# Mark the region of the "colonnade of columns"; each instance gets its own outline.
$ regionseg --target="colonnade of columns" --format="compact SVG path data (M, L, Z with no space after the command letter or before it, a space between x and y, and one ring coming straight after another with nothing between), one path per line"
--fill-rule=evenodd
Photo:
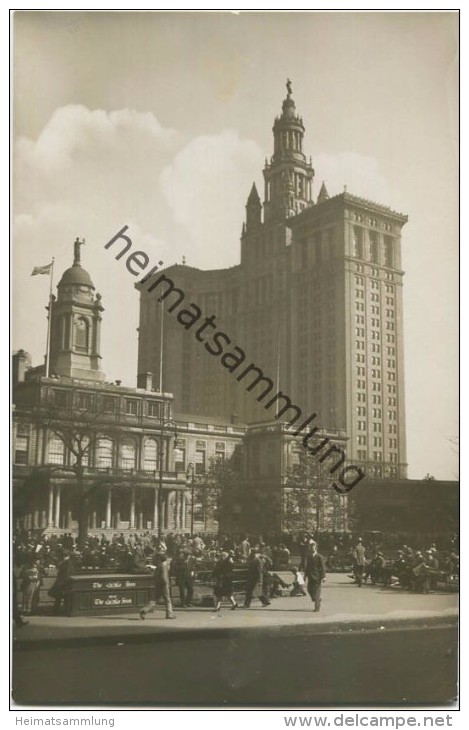
M142 530L151 529L156 530L158 525L158 488L141 488L137 496L138 488L134 487L128 492L113 492L113 487L108 487L103 504L90 504L89 529L133 529ZM67 488L50 484L48 490L46 506L43 500L37 502L23 520L26 529L49 528L73 530L74 524L70 501L67 497ZM162 522L164 531L184 532L190 529L191 502L189 490L164 488L161 499L163 515Z

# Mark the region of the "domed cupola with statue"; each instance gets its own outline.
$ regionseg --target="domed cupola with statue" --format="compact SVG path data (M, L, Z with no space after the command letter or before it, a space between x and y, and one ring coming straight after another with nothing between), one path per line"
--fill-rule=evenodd
M74 254L73 265L64 272L57 288L57 298L52 298L50 345L50 375L88 380L103 381L105 377L100 368L100 341L101 315L103 308L100 294L95 292L95 287L88 272L81 265L81 247L86 242L77 238L74 244Z

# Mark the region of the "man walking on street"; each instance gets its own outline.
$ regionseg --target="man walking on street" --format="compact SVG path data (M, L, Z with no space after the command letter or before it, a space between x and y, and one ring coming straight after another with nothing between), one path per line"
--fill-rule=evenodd
M62 604L65 600L66 593L74 568L70 553L67 549L64 553L62 562L59 564L55 581L49 591L49 595L54 598L54 612L59 614Z
M306 556L305 576L307 579L307 589L310 596L315 605L314 611L319 613L321 604L321 586L326 576L324 558L317 552L317 543L311 540L308 547L308 552Z
M271 604L264 590L264 563L261 557L261 553L260 548L256 547L251 552L251 557L248 566L247 571L246 592L244 606L246 608L250 608L253 597L258 597L264 607Z
M364 571L366 566L366 552L365 548L362 543L362 539L358 538L357 544L352 552L352 556L354 563L354 574L357 585L360 587L362 586L363 576Z
M175 576L177 586L178 586L180 595L181 607L191 607L193 598L195 574L194 571L194 559L188 550L181 550L178 555L173 560L171 566L171 574Z
M170 590L169 563L165 552L159 551L155 554L156 566L154 576L156 594L154 600L140 610L140 617L143 621L148 613L153 612L156 608L156 603L159 598L163 598L166 611L166 619L172 619L177 618L173 612Z

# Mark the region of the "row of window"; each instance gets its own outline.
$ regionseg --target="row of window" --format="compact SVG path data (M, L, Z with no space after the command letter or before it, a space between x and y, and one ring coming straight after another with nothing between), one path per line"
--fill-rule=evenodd
M388 424L387 430L388 434L397 434L397 424ZM360 433L357 437L357 443L360 445L366 445L366 436ZM376 424L378 428L373 428L374 432L378 433L382 432L381 424ZM394 439L395 443L395 447L397 447L397 441L398 440ZM363 427L358 430L367 430ZM389 444L392 449L393 447L390 442ZM361 422L359 423L363 424L366 422Z
M99 408L102 412L111 414L118 412L121 404L121 400L118 396L104 395L97 402L97 395L85 392L77 392L73 393L69 391L57 389L53 391L53 401L55 406L61 408L73 407L79 410L92 410ZM162 418L166 414L167 408L167 404L159 401L144 401L134 398L125 398L123 406L125 415L138 416L142 411L143 405L145 402L145 415L156 418Z
M364 435L357 435L357 442L359 446L367 445L367 437ZM388 438L388 447L391 449L396 449L398 442L396 438ZM382 441L383 441L382 437L376 436L372 440L373 446L382 446Z
M363 233L364 229L355 226L353 237L353 257L364 260L367 259L376 264L380 264L380 247L377 235L374 232L368 231L368 244L366 247ZM386 235L384 238L382 251L383 257L383 262L385 266L392 267L395 265L395 255L394 240Z
M393 230L391 224L384 222L379 223L377 219L371 217L367 217L363 214L355 212L351 214L352 220L359 222L368 224L370 226L376 227L381 227L387 231Z
M371 340L381 341L381 335L379 330L371 330ZM387 343L395 343L395 335L388 332L385 336ZM364 328L355 328L355 333L357 337L365 337ZM379 347L378 343L374 343L376 345L376 349L373 349L373 343L372 344L372 351L379 351ZM390 325L388 329L394 330L394 323L386 323Z
M367 431L367 422L360 419L357 423L357 431ZM373 428L373 432L377 433L382 432L382 422L373 422L372 424ZM388 416L389 420L397 421L397 416L395 412L388 412ZM397 427L392 429L390 428L387 430L391 433L397 433ZM397 424L390 424L390 426L394 426ZM360 415L365 415L364 413Z
M370 288L376 291L372 292L374 296L372 300L375 301L379 301L379 294L375 294L379 289L379 282L375 280L370 280ZM363 288L365 285L365 278L362 276L355 275L355 284L359 287ZM386 304L390 306L395 304L395 300L393 296L386 296L385 298ZM394 289L393 285L386 284L385 289L387 293L394 293ZM363 298L360 294L360 298Z
M394 274L388 271L384 271L384 278L388 281L394 281ZM378 268L370 267L370 275L376 277L380 277L380 272ZM360 273L364 273L365 269L364 265L356 262L355 266L355 270ZM394 291L393 286L395 285L387 284L385 286L385 290L389 292ZM378 282L376 282L376 287L371 288L378 288Z
M356 340L355 342L357 350L365 350L365 340ZM381 353L381 346L377 343L371 343L371 352L377 353ZM395 356L395 347L391 347L387 346L386 349L387 355L391 355ZM388 359L388 367L394 367L396 362ZM372 361L373 364L381 364L378 362ZM394 362L394 365L390 364L390 363ZM381 358L376 358L377 361Z
M381 377L381 371L375 368L371 368L371 377L379 380ZM365 367L362 365L357 365L357 375L365 375ZM396 373L388 372L387 375L388 380L396 380ZM358 354L357 357L357 362L365 363L365 356ZM391 362L395 364L395 360L388 360L388 364ZM394 365L388 365L388 367L394 367Z
M371 385L371 389L376 393L381 393L381 383L373 381ZM366 387L366 380L357 380L357 390L364 390ZM388 383L386 386L388 393L396 393L396 386L392 383Z
M372 408L372 414L373 418L381 418L382 416L382 409L380 408ZM366 408L363 406L357 406L356 411L358 416L366 416ZM388 411L388 414L392 412ZM391 399L394 400L396 399ZM395 419L390 419L393 420Z
M83 457L82 462L84 466L90 466L94 455L94 467L99 468L111 468L118 464L118 468L127 469L138 469L137 460L138 456L137 445L133 439L125 439L120 442L119 452L117 454L117 444L110 438L104 437L97 440L94 450L87 448L89 441L82 444ZM19 465L27 465L29 449L29 429L18 424L15 442L15 463ZM157 439L147 438L144 443L143 450L143 469L149 471L155 471L159 469L159 447ZM59 437L54 435L49 438L47 463L66 465L66 449L64 443ZM174 449L174 471L186 471L186 441L179 439ZM197 441L195 453L195 474L206 473L206 453L207 445L205 441ZM226 444L222 442L215 442L215 460L224 462L226 454Z
M381 451L372 451L372 461L383 461L383 455ZM363 461L367 461L367 450L358 450L357 453L358 459ZM398 454L394 452L390 452L388 455L389 462L398 463Z
M380 315L380 307L372 304L371 309L371 315ZM395 317L394 311L386 308L385 312L385 316L389 319L394 319ZM379 319L373 318L372 316L371 321L372 326L379 326ZM358 322L361 316L361 322L364 322L364 315L356 315L356 319Z
M381 405L382 400L381 395L374 394L372 397L372 401L373 405ZM357 403L366 403L366 393L357 393ZM397 406L397 399L394 397L387 397L387 406ZM378 409L373 409L373 413L374 417L381 417L377 412L375 415L375 410L380 410ZM357 406L357 415L366 415L366 413L359 412Z

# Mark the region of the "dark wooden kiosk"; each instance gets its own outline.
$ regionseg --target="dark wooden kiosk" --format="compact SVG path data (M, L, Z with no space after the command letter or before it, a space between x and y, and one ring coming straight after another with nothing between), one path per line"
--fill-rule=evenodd
M142 574L114 574L110 573L97 575L89 574L78 574L70 577L65 596L65 614L71 616L127 613L137 610L155 598L155 592L154 579L152 573Z
M153 573L95 573L84 572L73 575L69 578L65 592L64 610L66 616L84 616L131 613L137 611L157 597ZM213 605L213 599L212 569L196 571L194 590L194 605ZM233 582L234 594L240 596L245 591L246 577L246 568L238 568L234 570ZM172 586L171 591L173 601L179 602L179 590L173 577L171 581Z

